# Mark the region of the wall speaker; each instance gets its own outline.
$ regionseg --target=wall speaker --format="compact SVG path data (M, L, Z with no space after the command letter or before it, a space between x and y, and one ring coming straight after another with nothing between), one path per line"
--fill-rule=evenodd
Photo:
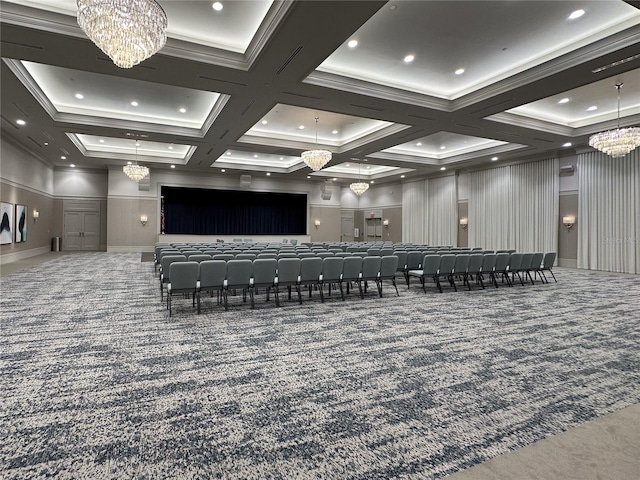
M321 186L321 198L324 200L330 200L332 196L332 184L330 180L326 180Z
M138 190L141 191L150 191L150 174L148 175L138 182Z
M249 175L241 175L240 180L240 187L241 187L245 188L250 186L251 182L251 176Z

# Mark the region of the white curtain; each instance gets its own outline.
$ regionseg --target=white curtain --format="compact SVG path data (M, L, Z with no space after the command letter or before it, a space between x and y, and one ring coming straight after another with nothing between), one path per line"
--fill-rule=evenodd
M468 209L468 246L473 247L480 247L494 250L512 248L509 244L509 218L510 210L509 206L511 199L510 166L495 168L470 173Z
M470 173L469 204L469 246L477 246L489 249L514 249L520 252L557 252L559 197L559 159L549 159L540 161L479 171Z
M402 227L402 241L417 244L425 244L425 222L426 200L426 181L417 181L403 184L402 207L402 214L403 218Z
M457 246L457 224L458 220L457 211L457 177L453 175L426 180L426 220L425 243L431 245L448 245Z
M576 221L578 232L578 251L577 266L580 268L639 274L640 267L640 150L636 149L623 158L612 158L597 151L578 155L578 215Z

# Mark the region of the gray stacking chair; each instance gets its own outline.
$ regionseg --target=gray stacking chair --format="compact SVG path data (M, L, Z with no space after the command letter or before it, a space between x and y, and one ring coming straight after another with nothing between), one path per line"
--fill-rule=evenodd
M533 257L534 253L524 253L522 257L522 261L520 269L521 275L528 277L532 285L535 283L531 274L532 265Z
M380 249L380 256L382 257L387 256L394 255L393 247L384 247Z
M542 276L547 284L548 281L544 272L547 271L551 274L557 284L557 279L552 271L555 261L556 256L556 252L549 252L544 255L542 265L538 271Z
M471 290L471 286L469 280L470 277L472 280L474 275L476 283L481 285L483 289L485 288L482 277L482 266L484 259L484 255L480 253L475 253L470 255L469 260L466 277L465 280L469 290Z
M253 304L253 290L249 289L252 276L252 261L247 259L234 259L227 262L227 272L226 279L224 283L223 294L224 304L225 310L228 310L228 296L229 290L242 289L243 295L243 301L246 301L246 294L248 290Z
M368 256L380 256L381 254L381 249L379 248L369 248L366 253L367 253Z
M294 251L281 251L281 252L277 254L277 259L286 258L298 258L298 254Z
M422 267L421 263L424 255L421 251L417 250L411 250L407 254L406 264L404 274L408 289L410 286L410 280L408 272L412 270L420 270Z
M296 239L291 239L290 242L290 244L295 246L296 244L297 246L298 240Z
M266 299L268 302L271 289L275 286L278 265L278 261L275 259L257 259L253 261L253 271L250 286L251 292L250 296L251 300L251 308L254 308L254 298L258 288L266 288Z
M397 250L393 251L393 255L395 255L398 257L398 261L397 272L401 272L404 277L404 273L407 259L407 251Z
M165 256L176 255L182 255L181 251L177 249L173 248L167 249L168 248L165 248L161 249L157 257L157 264L156 266L160 273L162 273L162 260ZM156 271L155 269L154 272Z
M533 254L533 257L531 263L531 270L534 274L534 280L537 276L537 275L541 268L544 255L542 252L537 252ZM541 282L544 283L544 280L542 279L542 275L540 275Z
M207 254L193 254L195 255L191 255L188 257L188 261L194 261L200 263L201 261L210 260L212 259L212 256Z
M305 252L303 251L297 254L300 259L305 258L315 258L316 256L316 254L311 252Z
M308 286L309 292L309 296L311 299L313 287L319 286L320 276L322 272L323 259L317 256L312 258L302 258L300 266L300 276L297 288L300 303L302 303L301 287Z
M438 273L441 259L441 255L431 253L427 253L423 257L422 261L420 263L422 268L410 270L406 273L410 277L416 277L419 279L425 293L426 293L426 279L431 277L441 293L443 292L438 278Z
M159 279L161 296L161 301L165 300L163 297L164 291L164 285L170 283L170 265L175 262L186 262L187 258L183 255L168 255L162 257L161 267L162 271L161 271Z
M369 256L369 255L363 258L361 281L363 281L364 285L362 298L364 298L364 293L366 293L368 285L368 281L375 281L377 286L380 268L381 257L377 256Z
M223 254L217 254L212 256L212 259L215 260L220 260L229 261L234 259L235 255L227 253Z
M463 284L467 282L468 278L468 266L470 259L470 255L467 253L457 253L456 256L450 282L454 288L455 291L457 291L457 287L455 281L456 277L462 278Z
M172 299L174 294L191 294L193 299L193 306L195 307L196 298L198 302L198 312L200 302L198 294L198 284L199 266L198 262L184 261L186 262L173 262L170 266L170 281L167 285L167 307L169 310L169 316L172 316Z
M317 251L316 254L316 256L320 258L333 257L335 256L334 252L324 251Z
M381 257L380 270L378 281L378 286L380 297L383 297L382 293L383 283L381 283L385 280L391 280L392 284L396 291L398 297L399 295L395 279L396 274L399 260L396 255L386 255Z
M277 256L279 256L275 253L259 253L256 258L259 259L277 259Z
M276 306L280 306L279 293L279 287L288 287L288 298L291 299L291 293L292 287L298 288L298 284L300 271L301 258L282 258L277 260L277 275L275 285L275 296Z
M243 253L245 252L236 254L234 258L237 259L247 259L252 261L255 260L257 255L254 253Z
M352 282L357 282L361 297L363 293L362 291L361 276L362 264L363 258L358 255L352 255L348 257L344 257L344 261L341 282L346 284L346 293L349 294L350 286Z
M510 257L509 264L509 272L511 275L512 285L515 278L516 274L517 275L522 285L525 285L520 274L523 256L523 253L512 253Z
M223 260L206 260L199 263L199 285L198 287L200 302L202 298L201 293L204 292L210 292L212 296L214 291L216 292L217 300L217 304L220 304L220 297L223 290L224 284L226 278L227 262ZM200 310L200 303L198 307Z
M496 259L497 257L495 253L485 253L483 256L483 260L481 269L480 278L481 285L482 285L484 289L484 279L486 274L490 282L493 282L497 288L494 271L496 264Z
M323 294L324 285L328 285L328 294L331 295L331 289L332 285L338 285L340 289L342 301L345 299L341 280L342 280L342 276L344 260L343 257L330 256L323 258L322 271L319 284L321 301L324 302L324 292Z
M496 288L498 288L497 277L501 275L503 282L506 278L506 281L509 286L512 286L511 281L509 277L509 266L511 254L506 252L496 253L496 259L495 266L493 272L493 277Z
M449 283L449 284L455 288L455 283L453 280L453 271L456 261L456 255L447 253L441 255L440 265L436 277L436 281L441 291L442 291L441 287L442 285L441 278L445 278Z

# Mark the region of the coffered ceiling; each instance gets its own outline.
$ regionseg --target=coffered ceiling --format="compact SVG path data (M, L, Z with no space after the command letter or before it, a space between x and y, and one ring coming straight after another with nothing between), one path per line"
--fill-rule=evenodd
M328 178L345 183L361 177L377 183L404 180L502 162L550 157L564 150L586 148L589 135L618 125L616 83L622 83L620 125L640 125L640 8L634 1L302 1L222 0L222 10L213 10L211 1L159 1L169 19L167 44L158 54L130 69L119 69L87 38L77 25L75 0L13 0L1 2L2 74L2 135L56 167L109 168L136 159L154 171L169 169L212 175L250 174L312 181ZM324 171L313 173L300 159L301 152L317 145L333 152L333 158Z

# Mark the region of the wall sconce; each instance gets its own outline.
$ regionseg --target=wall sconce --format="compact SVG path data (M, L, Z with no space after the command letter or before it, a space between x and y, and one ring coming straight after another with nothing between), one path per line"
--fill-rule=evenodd
M146 226L148 219L147 215L144 215L144 214L140 216L140 221L143 226Z
M574 225L576 221L576 219L574 215L569 215L567 216L563 216L562 221L565 227L570 230Z
M314 222L314 224L316 228L317 230L318 228L321 224L320 220L316 219Z
M36 223L39 218L39 210L38 212L35 208L33 211L33 218Z
M468 225L468 218L462 218L459 220L460 226L464 229L466 229Z
M386 229L387 228L389 227L389 221L390 220L386 219L385 220L384 219L382 223Z

